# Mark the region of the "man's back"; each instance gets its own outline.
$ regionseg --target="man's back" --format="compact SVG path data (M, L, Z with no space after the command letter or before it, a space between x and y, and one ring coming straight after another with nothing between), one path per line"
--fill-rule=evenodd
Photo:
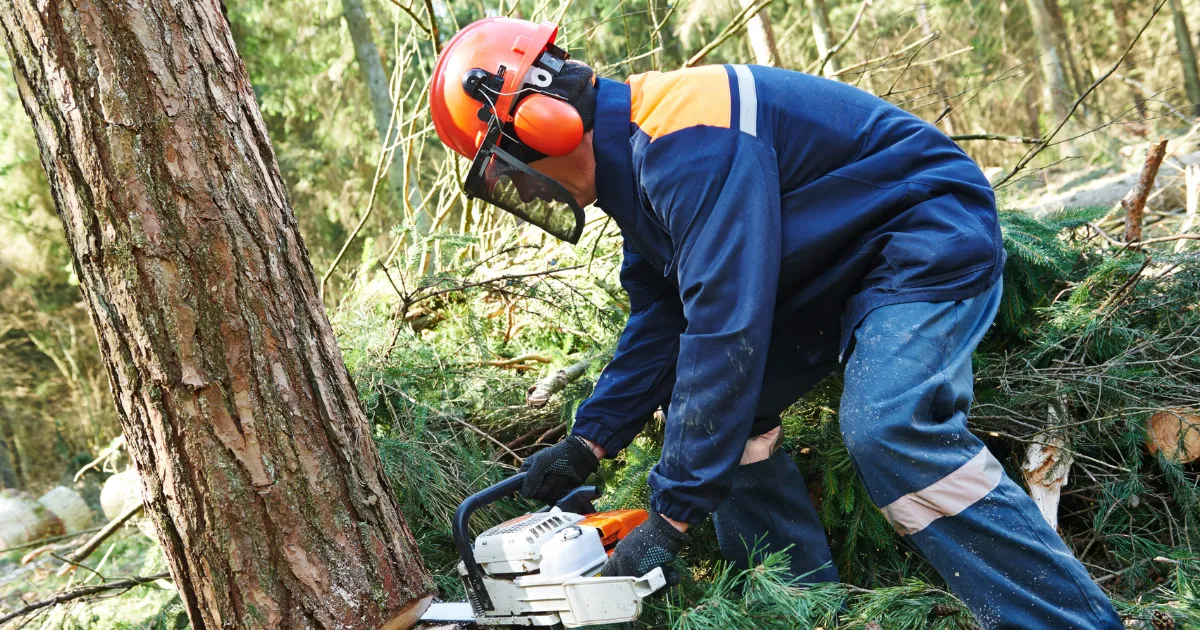
M930 124L872 95L839 82L776 68L726 65L632 76L628 81L634 131L631 138L633 168L647 222L638 222L641 234L627 235L659 271L670 278L676 253L666 226L673 220L654 190L664 178L683 183L681 190L700 193L741 166L735 134L749 134L766 144L775 159L778 189L733 191L744 196L779 195L780 269L776 316L843 313L842 346L863 314L880 305L902 302L963 299L990 285L1000 275L1004 256L990 187L977 166L954 143ZM688 204L675 193L671 203Z

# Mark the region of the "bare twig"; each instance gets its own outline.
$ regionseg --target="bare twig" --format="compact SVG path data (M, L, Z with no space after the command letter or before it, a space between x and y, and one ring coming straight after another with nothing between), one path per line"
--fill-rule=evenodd
M1127 243L1134 243L1142 240L1142 226L1144 209L1166 152L1167 140L1162 138L1148 149L1143 167L1136 184L1127 197L1120 202L1126 213L1124 238Z
M866 11L871 5L874 0L863 0L849 28L841 40L827 50L818 61L814 70L810 70L808 74L818 75L822 75L824 67L828 64L829 60L847 44L856 32Z
M684 67L692 67L699 63L714 49L746 25L751 18L770 5L774 0L761 0L747 5L735 16L720 34L706 45L684 64Z
M125 436L121 435L112 441L112 443L107 447L91 462L80 469L73 477L73 482L78 482L83 475L89 470L98 466L110 456L115 451L125 444Z
M440 55L442 48L439 31L431 0L424 0L424 4L428 20L428 29L431 36L436 54Z
M99 531L104 526L100 526L92 528L66 534L58 535L44 538L20 545L7 548L4 551L5 553L42 546L66 539L79 537L79 536Z
M485 280L468 283L454 287L431 292L423 295L413 297L409 303L410 307L420 302L445 294L493 284L510 280L543 276L579 269L585 265L576 265L572 266L533 272L507 274Z
M139 576L76 589L57 594L53 597L27 605L10 613L0 616L0 624L19 618L41 609L74 600L114 590L125 590L160 579L169 578L170 574L165 572L148 576Z
M1038 144L1042 139L1021 136L1017 136L998 134L984 133L982 134L968 134L949 136L953 141L969 141L978 140L1001 141L1014 144Z
M840 76L858 71L875 64L884 62L904 56L911 51L927 44L937 37L937 33L931 33L902 48L882 56L868 60L840 69L836 72L831 73L831 78Z
M395 5L408 15L418 27L422 29L428 35L432 38L433 36L429 28L415 13L410 6L406 6L397 0L389 0Z

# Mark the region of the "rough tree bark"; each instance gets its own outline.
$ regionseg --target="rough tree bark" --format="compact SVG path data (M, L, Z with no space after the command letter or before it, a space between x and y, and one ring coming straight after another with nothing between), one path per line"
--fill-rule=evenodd
M1176 38L1184 75L1187 98L1191 105L1190 110L1193 116L1200 117L1200 70L1197 63L1196 53L1191 41L1191 34L1186 19L1181 0L1170 0Z
M0 2L0 25L20 95L36 131L42 159L99 343L131 455L145 483L147 513L153 520L193 628L406 628L429 600L432 587L389 485L318 294L316 282L246 73L217 0L20 0Z

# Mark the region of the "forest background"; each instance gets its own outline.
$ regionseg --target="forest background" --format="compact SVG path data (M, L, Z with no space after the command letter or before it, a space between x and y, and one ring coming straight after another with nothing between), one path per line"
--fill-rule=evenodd
M464 163L438 145L427 113L427 84L437 50L459 27L484 16L505 14L558 22L561 45L608 77L708 63L761 63L821 74L868 90L938 125L980 163L997 187L1010 257L1002 316L975 358L980 390L973 426L1016 477L1033 486L1053 485L1070 472L1056 515L1064 538L1135 626L1200 627L1200 470L1188 458L1188 434L1175 455L1146 449L1147 426L1156 413L1173 410L1186 419L1200 408L1200 273L1195 236L1200 86L1195 55L1200 4L1178 0L987 0L912 2L893 0L607 0L597 1L227 0L226 14L251 78L327 306L396 493L444 596L458 595L448 521L460 498L510 473L526 455L560 438L614 345L629 306L617 282L621 241L616 227L594 208L579 247L564 246L460 194ZM129 463L114 443L121 431L28 119L0 51L0 486L39 495L60 484L74 487L96 508L103 482ZM837 432L837 375L788 411L786 444L807 475L848 586L801 593L786 586L772 557L756 571L738 575L720 561L707 531L687 558L694 579L657 604L645 623L678 628L793 627L797 617L830 627L840 607L842 627L970 628L975 623L921 559L892 533L855 479ZM125 603L79 602L53 608L35 627L176 627L180 617L167 584L125 594ZM608 507L645 504L644 478L661 446L661 418L620 459L604 466ZM0 558L0 613L87 577L56 577L51 555L23 566L13 552ZM108 576L156 573L165 565L151 542L131 529L110 540L89 567ZM1125 207L1119 204L1159 136L1169 141L1144 213L1144 246L1127 247ZM542 407L526 404L526 388L568 366L581 375ZM1028 470L1036 449L1049 464ZM103 461L77 479L77 472L103 453Z

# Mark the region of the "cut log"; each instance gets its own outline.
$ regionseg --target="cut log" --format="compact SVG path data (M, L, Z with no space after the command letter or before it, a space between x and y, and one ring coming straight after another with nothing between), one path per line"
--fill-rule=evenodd
M0 495L0 552L36 540L65 533L62 521L43 505L27 493L11 490L1 490Z
M119 518L134 506L143 504L143 486L140 477L135 469L131 468L123 472L109 477L101 491L100 501L105 518L110 522ZM157 541L157 536L153 524L145 514L141 514L131 521L141 533L152 540Z
M111 476L106 480L101 492L100 501L105 518L110 521L123 514L130 505L142 504L142 484L137 471L131 468L121 473Z
M1049 525L1057 531L1057 512L1062 489L1069 481L1070 468L1073 462L1073 457L1060 430L1053 430L1038 437L1036 442L1029 444L1022 467L1022 474L1032 498ZM1067 401L1061 400L1048 406L1048 426L1053 427L1060 426L1068 420Z
M1172 409L1158 412L1149 419L1147 431L1147 447L1152 455L1161 451L1166 459L1178 463L1189 463L1200 459L1200 414L1182 409Z
M1057 530L1057 513L1062 487L1068 483L1070 468L1073 459L1070 453L1065 449L1063 440L1058 435L1029 445L1022 469L1024 479L1029 489L1030 494L1041 513L1051 527Z
M64 486L56 486L37 500L63 523L66 534L86 529L92 525L93 519L93 513L91 509L78 493L71 489Z

